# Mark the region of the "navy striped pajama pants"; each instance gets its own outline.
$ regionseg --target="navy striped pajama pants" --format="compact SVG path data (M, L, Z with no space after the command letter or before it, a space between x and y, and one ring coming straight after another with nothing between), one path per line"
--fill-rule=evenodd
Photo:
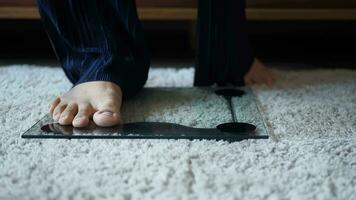
M150 63L149 52L145 44L144 36L134 0L38 0L38 5L42 21L57 58L60 62L66 75L74 85L90 81L112 81L121 87L124 97L130 97L140 90L146 82ZM249 44L246 30L245 5L244 0L199 0L198 8L196 68L194 86L209 86L213 84L224 85L228 84L243 85L243 77L252 65L253 59L253 54Z

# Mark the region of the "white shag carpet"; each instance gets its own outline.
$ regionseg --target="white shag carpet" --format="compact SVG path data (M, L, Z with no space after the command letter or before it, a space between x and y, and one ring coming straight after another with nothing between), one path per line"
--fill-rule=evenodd
M348 70L324 70L274 71L278 76L278 83L271 88L255 87L253 89L263 107L264 113L276 137L272 140L250 140L233 143L211 141L161 140L37 140L20 139L21 134L48 112L48 103L53 97L69 89L70 85L60 68L54 68L22 65L24 66L0 66L0 200L15 199L125 199L250 199L334 199L347 200L356 199L356 71ZM151 70L147 86L191 86L193 81L193 69L155 69Z

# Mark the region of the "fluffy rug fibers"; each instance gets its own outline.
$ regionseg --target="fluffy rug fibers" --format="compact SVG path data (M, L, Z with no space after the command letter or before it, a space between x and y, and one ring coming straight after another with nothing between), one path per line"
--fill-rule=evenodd
M128 199L291 199L356 199L356 71L348 70L273 70L279 81L271 88L261 86L252 88L262 106L263 113L274 135L273 139L265 140L249 140L233 143L210 141L164 140L37 140L21 139L21 134L47 113L48 105L52 98L72 87L60 68L39 66L0 66L0 199ZM147 86L189 87L193 84L193 68L175 69L154 68L150 72ZM199 119L204 122L204 115Z

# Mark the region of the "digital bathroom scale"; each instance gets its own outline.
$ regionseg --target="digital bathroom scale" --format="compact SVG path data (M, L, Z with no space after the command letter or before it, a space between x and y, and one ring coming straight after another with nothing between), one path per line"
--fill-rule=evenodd
M43 139L47 138L62 139L187 139L192 140L196 139L217 140L223 140L231 142L247 139L269 139L269 132L257 101L251 90L244 88L232 88L226 89L198 87L192 88L145 88L135 97L124 102L122 108L122 116L124 123L121 125L113 127L98 127L93 122L86 128L75 128L71 126L63 126L53 121L49 115L46 115L22 135L22 138Z

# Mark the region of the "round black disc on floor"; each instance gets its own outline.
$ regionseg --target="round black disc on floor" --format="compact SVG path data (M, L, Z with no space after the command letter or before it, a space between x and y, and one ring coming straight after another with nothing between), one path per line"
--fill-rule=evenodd
M256 130L256 126L252 124L247 123L243 123L234 122L230 123L227 123L221 124L216 127L217 129L223 132L234 134L248 134L255 131Z
M234 97L236 96L240 97L244 95L245 93L244 91L237 89L219 89L215 91L216 94L222 96Z

